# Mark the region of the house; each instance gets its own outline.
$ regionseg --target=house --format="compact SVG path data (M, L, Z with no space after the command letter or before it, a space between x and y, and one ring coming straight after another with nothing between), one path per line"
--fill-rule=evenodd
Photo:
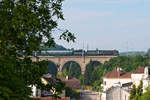
M119 86L125 83L133 82L131 80L131 74L129 71L128 73L123 71L121 68L115 68L114 70L110 72L105 75L104 74L103 81L103 85L102 83L103 91L105 91L113 86Z
M133 83L134 85L135 83L136 88L140 83L141 80L143 83L143 92L147 91L146 90L146 88L150 83L150 69L147 67L143 68L145 67L138 67L138 69L131 73L132 72L124 72L121 68L117 68L110 72L105 75L104 74L103 81L103 85L102 83L103 90L102 97L101 95L101 100L125 100L129 100L130 93L130 89ZM120 99L119 98L120 96Z
M52 90L54 91L47 91L38 89L36 85L33 85L32 88L32 96L30 96L34 98L39 97L50 97L54 94L56 94L55 88L53 87L52 86L53 89ZM46 74L42 76L41 79L41 80L44 85L51 84L53 86L56 86L58 81L60 81L54 78L49 74ZM65 97L65 91L63 91L63 93L58 96L62 97Z
M80 89L80 80L78 80L78 79L74 77L70 79L66 78L61 78L62 82L65 82L67 87L69 87L76 90L76 89Z
M145 67L139 67L136 71L132 73L131 77L133 84L135 84L137 87L139 85L141 80L143 81L143 92L147 91L146 90L146 89L150 83L150 69L147 67L143 68Z
M52 86L56 86L58 83L59 82L62 80L54 78L49 74L47 74L42 77L41 78L42 83L46 85L49 84L53 85ZM42 96L49 95L47 96L52 96L53 94L57 94L55 87L52 87L52 90L50 91L46 91L44 90L41 92ZM63 91L63 93L58 96L62 97L65 97L65 91Z
M47 91L38 89L36 85L35 85L33 86L32 87L32 92L33 92L31 97L35 98L36 97L47 97L48 96L49 97L53 95L55 91ZM66 86L76 90L79 89L80 89L80 80L79 80L76 78L70 78L72 79L64 78L60 78L60 80L66 84ZM46 74L42 76L41 79L42 83L46 85L48 84L52 84L52 86L53 86L57 85L57 81L59 81L54 78L49 74ZM65 97L65 91L63 91L63 93L58 96L62 97ZM55 90L54 88L53 90Z
M107 92L106 96L106 100L129 100L130 93L123 88L118 86L114 87L111 87L111 89L109 89L105 92Z

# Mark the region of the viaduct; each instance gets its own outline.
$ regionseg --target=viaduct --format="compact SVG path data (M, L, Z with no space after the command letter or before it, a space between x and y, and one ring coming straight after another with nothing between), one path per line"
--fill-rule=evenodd
M31 57L32 61L40 61L45 60L50 61L54 63L58 66L59 66L58 72L61 73L63 68L64 64L68 62L73 61L79 64L80 65L82 74L84 74L86 67L87 64L91 62L89 61L97 61L101 63L105 63L103 62L108 61L112 58L116 57L118 56L43 56L33 57L33 56Z

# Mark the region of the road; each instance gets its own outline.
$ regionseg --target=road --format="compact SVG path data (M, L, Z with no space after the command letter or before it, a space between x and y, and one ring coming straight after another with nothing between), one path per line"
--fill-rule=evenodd
M98 92L94 92L86 90L81 90L81 96L80 100L100 100L100 95L99 97Z

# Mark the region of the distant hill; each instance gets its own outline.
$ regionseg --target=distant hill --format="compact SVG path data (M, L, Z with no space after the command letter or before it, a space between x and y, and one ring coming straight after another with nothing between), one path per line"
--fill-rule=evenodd
M66 48L60 45L56 44L55 47L48 47L50 48L46 47L43 47L40 49L45 50L68 50Z
M133 56L140 55L144 56L146 53L147 52L141 51L130 51L128 52L120 52L120 56Z

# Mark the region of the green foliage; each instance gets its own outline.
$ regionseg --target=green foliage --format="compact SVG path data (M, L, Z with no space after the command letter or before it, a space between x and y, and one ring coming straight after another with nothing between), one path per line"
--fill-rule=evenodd
M83 85L84 85L84 75L80 75L79 80L80 80L80 84Z
M48 67L48 73L56 76L57 75L57 71L58 71L57 65L52 62L49 62Z
M95 84L99 85L98 84L100 85L102 83L101 78L104 74L104 71L101 66L97 66L99 67L95 67L93 73L92 71L92 76L91 77L93 80L92 84L93 82L94 84L92 85L97 85Z
M84 75L84 83L85 85L92 85L94 83L94 81L99 80L100 79L99 75L102 73L99 73L101 69L100 69L100 66L99 65L102 63L99 63L99 62L90 61L90 63L86 66L85 75ZM96 67L99 67L99 68L95 69ZM95 70L94 70L95 69Z
M60 18L60 20L64 20L62 12L62 4L63 0L8 0L1 0L0 3L0 99L5 100L28 100L31 94L31 88L28 86L36 84L40 86L41 82L40 77L44 74L46 73L48 63L44 62L45 61L37 62L32 62L32 61L29 56L32 55L33 51L35 52L40 50L41 43L42 44L49 47L56 45L53 37L52 36L53 31L58 30L58 26L57 22ZM60 38L62 38L69 42L70 41L74 41L75 39L74 35L71 34L68 30L64 30L60 36ZM62 88L61 81L57 83L61 85L56 85L56 91L60 92ZM52 89L51 86L46 86L50 89Z
M141 97L136 95L132 100L142 100Z
M136 89L135 85L133 85L131 90L130 93L130 100L142 100L141 97L143 93L143 82L141 80L140 83L138 87Z
M95 87L96 87L101 85L102 81L101 79L97 80L91 85Z
M150 50L149 48L146 54L148 56L150 56Z
M144 94L141 98L141 100L150 100L150 94Z
M78 100L80 96L80 92L72 89L73 88L67 87L65 89L66 93L66 97L74 98Z
M147 66L149 66L149 61L150 61L148 57L146 58L147 57L143 58L145 57L138 55L134 57L131 57L121 56L114 58L110 59L109 61L104 63L103 67L105 70L106 68L108 72L112 70L117 67L121 67L124 71L129 72L131 72L135 70L140 66L144 66L142 67Z
M68 73L66 69L64 69L61 75L63 77L69 76L68 75Z
M137 90L136 94L139 96L141 96L143 93L143 82L141 80L139 85L139 87L138 85L136 92Z
M44 61L40 62L36 62L32 63L33 62L29 59L31 58L18 59L14 56L7 57L5 56L0 56L0 88L1 86L0 91L3 91L0 95L1 98L7 100L22 100L24 98L29 98L29 97L31 93L31 87L30 89L29 85L33 85L38 83L40 81L40 77L46 72L46 66L44 66L45 62Z
M147 89L147 90L141 97L142 100L150 100L150 85Z
M16 50L16 52L20 52L24 51L23 54L26 55L31 54L33 50L39 50L40 44L43 44L49 46L53 46L55 43L54 39L52 36L52 31L56 30L58 25L57 23L56 17L59 19L64 20L61 7L62 5L62 1L64 0L38 0L40 1L32 0L27 0L29 1L23 0L19 0L16 2L13 0L3 0L1 1L0 18L0 29L1 27L0 36L1 46L0 51L4 53L6 53L3 49L8 49L6 50L12 51ZM61 36L62 38L62 36L68 41L72 40L73 42L75 38L69 31L65 31L65 33L63 32ZM9 45L9 50L8 48Z
M43 83L38 84L38 88L43 89L41 90L52 91L54 93L53 96L53 97L60 98L59 95L62 94L63 91L61 91L65 89L65 83L64 83L59 79L57 77L53 77L55 82L50 83L45 85L46 84L41 84Z
M102 85L102 79L98 79L100 80L96 80L92 85L94 87L93 90L98 92L101 91L102 91L101 83Z
M94 67L97 65L93 65L97 63L93 62L92 64L92 62L87 65L86 70L84 76L84 84L87 85L95 86L97 84L94 82L99 81L99 83L102 83L102 79L103 75L111 71L115 68L117 67L121 67L125 72L132 72L138 68L140 66L149 66L150 64L150 59L149 57L145 57L138 55L134 57L120 56L113 58L108 61L107 61L103 64L98 65L100 66Z
M136 95L136 88L135 84L133 84L131 89L130 92L130 100L134 98Z

